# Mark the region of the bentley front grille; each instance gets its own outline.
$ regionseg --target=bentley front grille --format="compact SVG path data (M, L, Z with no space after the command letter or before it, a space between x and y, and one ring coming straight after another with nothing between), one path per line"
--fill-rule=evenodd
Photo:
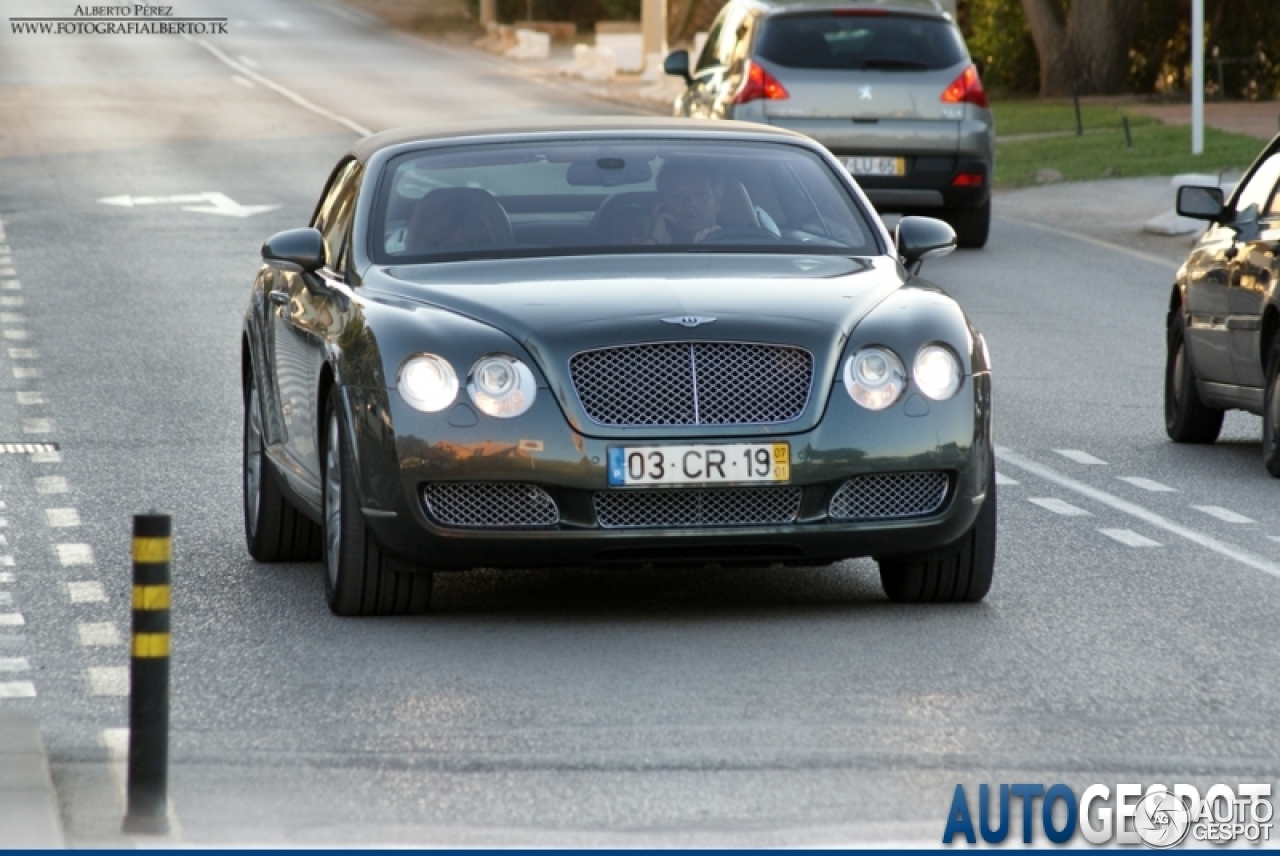
M598 424L610 427L708 425L752 425L785 423L797 419L805 409L813 379L813 357L807 350L785 346L720 342L637 344L578 353L570 360L571 378L588 417Z
M726 489L664 489L603 491L594 494L593 501L599 525L608 528L699 527L764 525L789 523L795 520L800 506L802 488L730 488Z
M837 490L830 502L829 513L831 518L845 520L878 520L929 515L941 508L947 496L950 479L944 471L863 475L849 479Z
M427 485L423 492L425 505L431 517L444 526L462 528L527 528L555 526L560 520L559 509L553 498L543 489L535 485L519 483L481 483L439 483Z

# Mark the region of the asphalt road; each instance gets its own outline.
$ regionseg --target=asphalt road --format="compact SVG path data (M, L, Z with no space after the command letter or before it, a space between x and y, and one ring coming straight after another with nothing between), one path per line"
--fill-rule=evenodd
M989 248L927 263L926 274L959 298L988 338L993 356L1001 507L996 583L983 605L905 608L887 603L870 560L806 570L474 573L437 578L435 614L407 620L337 620L324 609L319 565L258 566L246 556L241 529L238 327L263 237L304 223L332 164L362 129L462 118L617 112L620 108L521 80L515 65L389 33L322 2L185 2L174 14L227 16L229 34L196 38L0 35L0 221L13 272L0 263L0 442L58 442L58 455L0 454L1 517L0 642L0 709L30 713L43 727L70 844L122 844L119 744L126 721L130 514L154 508L174 515L176 553L170 791L177 844L788 845L939 841L956 783L1065 782L1077 790L1095 782L1274 782L1280 774L1276 645L1280 621L1280 488L1261 468L1258 419L1232 415L1218 445L1178 448L1164 438L1160 409L1164 314L1174 265L1085 243L1014 218L997 220ZM47 3L10 0L5 15L54 15ZM243 218L187 209L276 206Z

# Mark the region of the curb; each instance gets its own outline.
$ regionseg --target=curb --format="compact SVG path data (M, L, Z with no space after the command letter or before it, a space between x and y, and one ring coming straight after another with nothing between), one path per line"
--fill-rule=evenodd
M48 760L40 729L30 717L0 711L0 848L64 848L65 844L56 792L52 783Z

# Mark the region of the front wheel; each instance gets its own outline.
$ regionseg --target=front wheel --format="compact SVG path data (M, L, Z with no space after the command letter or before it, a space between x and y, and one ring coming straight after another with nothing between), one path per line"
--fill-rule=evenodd
M251 370L246 392L243 431L242 480L245 534L248 551L255 560L262 562L314 561L320 557L320 528L296 509L282 493L266 454L263 434L262 405L256 382Z
M1164 406L1167 435L1176 443L1207 444L1215 442L1220 432L1225 412L1204 405L1200 399L1194 373L1186 346L1185 323L1182 313L1178 310L1169 328L1165 380Z
M979 602L988 594L993 578L996 542L996 486L993 466L987 485L987 492L978 516L970 530L955 541L937 550L879 561L880 575L883 587L890 600L901 603L946 603Z
M1263 416L1263 454L1264 466L1271 476L1280 478L1280 335L1273 340L1268 361Z
M360 505L352 460L351 447L338 407L338 394L335 389L327 401L323 486L324 525L323 556L326 601L333 614L346 616L399 615L420 614L429 610L432 590L432 573L414 569L384 552L367 527Z

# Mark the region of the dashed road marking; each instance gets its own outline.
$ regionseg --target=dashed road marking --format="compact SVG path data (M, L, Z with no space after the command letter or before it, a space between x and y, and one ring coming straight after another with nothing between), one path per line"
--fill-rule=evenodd
M47 434L53 432L53 425L51 420L46 418L22 420L22 432L25 434Z
M999 459L1004 462L1121 512L1137 518L1148 524L1172 533L1241 564L1280 578L1280 565L1257 556L1235 546L1176 523L1143 507L1064 475L1050 468L1037 463L1005 447L997 447L996 452Z
M89 667L88 672L88 678L90 686L90 694L96 696L129 696L130 679L128 667Z
M2 332L3 338L10 341L25 341L30 338L30 334L28 330L12 329L4 329Z
M30 454L29 458L32 463L60 463L62 459L59 451L44 451L40 452L34 452Z
M97 581L74 581L66 583L70 603L105 603L107 599L102 583Z
M996 476L996 482L997 486L1008 485L1018 485L1019 482L997 471Z
M1191 506L1192 508L1224 522L1236 524L1244 524L1256 522L1250 518L1226 508L1217 506Z
M26 658L16 657L0 657L0 672L6 672L10 673L30 671L30 665Z
M21 681L17 682L0 682L0 698L29 698L36 697L36 692L34 684L29 681Z
M231 79L238 84L248 89L253 89L258 87L253 82L242 76L238 75L232 75Z
M47 525L52 528L64 528L80 526L81 522L77 509L73 508L53 508L45 510Z
M9 555L0 556L0 566L5 567L11 567L15 566L15 560L13 556Z
M1054 449L1055 453L1064 457L1077 463L1088 465L1106 465L1106 462L1081 450L1067 449Z
M1097 530L1104 535L1128 546L1142 548L1163 546L1161 544L1129 529L1101 529Z
M32 348L25 348L11 347L7 349L9 358L15 360L21 360L38 359L39 356L37 350Z
M25 302L23 297L10 295L8 296L0 296L0 306L17 307L23 306Z
M104 647L117 646L121 644L121 637L114 623L108 622L100 623L79 623L77 627L80 644L87 647Z
M9 607L13 606L13 602L12 593L5 591L0 591L0 606Z
M24 616L20 613L0 613L0 627L16 627L25 626L25 621Z
M37 379L43 376L40 369L36 368L22 367L13 367L12 374L15 379Z
M4 312L0 312L0 323L25 324L27 320L26 316L20 313Z
M19 280L15 279L7 279L0 282L0 290L21 290L21 285ZM7 275L12 276L14 272L10 271ZM6 275L4 272L0 272L0 276Z
M1029 501L1050 511L1065 516L1092 516L1090 512L1056 498L1030 498Z
M10 572L0 572L0 583L12 584L15 580L14 574Z
M8 520L4 518L0 518L0 528L3 528L8 526Z
M94 556L90 545L81 543L65 543L54 545L60 563L64 566L86 565L94 564Z
M16 394L16 400L19 405L27 406L34 405L43 405L48 403L44 393L39 391L18 391Z
M66 493L69 489L67 481L63 476L46 476L44 477L38 477L34 479L36 491L41 494L55 494Z
M1118 477L1118 479L1136 487L1152 492L1177 492L1177 489L1146 478L1129 476L1130 477Z

